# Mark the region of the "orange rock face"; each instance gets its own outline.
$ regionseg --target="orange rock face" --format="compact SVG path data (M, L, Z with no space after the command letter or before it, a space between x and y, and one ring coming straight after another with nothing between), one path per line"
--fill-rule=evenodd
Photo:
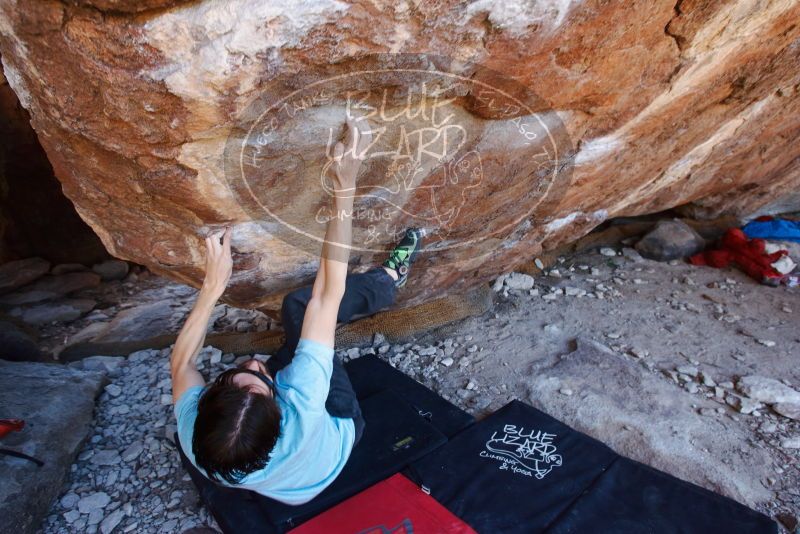
M0 47L6 79L32 116L32 123L69 198L115 256L141 263L164 275L198 286L203 274L202 236L225 223L234 226L235 273L225 299L237 305L276 310L283 292L311 280L329 211L330 146L339 138L346 112L366 117L375 141L365 152L355 200L354 264L377 262L405 226L425 226L431 234L403 302L411 303L484 281L548 249L581 236L610 217L653 212L680 206L698 216L743 215L800 208L800 23L800 5L794 0L693 0L637 2L589 0L381 2L302 0L287 8L258 1L82 0L77 2L0 0Z

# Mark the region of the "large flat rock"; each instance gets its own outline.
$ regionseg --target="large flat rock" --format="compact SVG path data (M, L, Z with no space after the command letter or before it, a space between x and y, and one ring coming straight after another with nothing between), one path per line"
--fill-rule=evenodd
M12 291L33 281L47 273L50 268L50 263L43 259L34 257L25 259L8 262L0 266L0 294Z
M101 343L141 340L169 333L173 330L174 316L176 311L169 301L159 301L140 305L121 311L93 337L93 341Z
M15 361L37 361L44 358L45 355L40 348L32 331L28 331L17 323L4 319L0 319L0 359Z
M94 308L96 301L89 299L65 299L59 301L36 305L13 308L9 310L9 315L16 317L26 323L34 325L40 325L55 322L71 321L80 317Z
M105 383L105 373L73 369L55 364L0 361L0 418L24 419L26 424L22 431L9 434L1 442L2 446L36 457L45 463L41 468L25 460L0 455L0 515L3 532L34 533L59 493L63 482L78 451L89 433L96 397Z
M659 379L639 365L589 340L578 339L576 350L563 356L552 366L537 370L535 378L531 380L530 401L533 405L574 427L604 442L621 454L657 468L677 477L707 488L751 506L769 500L772 494L761 483L773 475L769 455L749 439L750 432L744 425L722 414L701 415L697 412L702 408L717 409L719 404L690 394L666 381ZM560 392L566 389L576 392L570 396Z
M102 281L99 275L89 272L72 272L54 276L50 275L43 277L36 282L19 290L0 297L0 306L7 307L32 304L55 299L74 292L95 287Z

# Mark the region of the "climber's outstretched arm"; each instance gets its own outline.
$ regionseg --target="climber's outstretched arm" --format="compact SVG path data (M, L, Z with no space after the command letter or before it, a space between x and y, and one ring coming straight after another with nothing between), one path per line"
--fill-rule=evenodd
M345 283L352 240L352 215L356 184L356 178L364 152L371 142L371 134L366 119L357 120L347 117L347 131L345 144L337 143L334 149L334 184L333 215L328 224L320 260L320 264L312 290L312 295L306 309L301 333L301 337L333 347L339 306L345 291Z
M193 386L204 385L205 381L197 369L195 359L203 344L211 314L216 303L226 288L232 272L232 263L230 243L231 229L227 228L224 232L220 232L206 238L207 257L205 278L192 311L180 332L172 352L171 361L171 369L173 393L173 401L176 402L187 389Z

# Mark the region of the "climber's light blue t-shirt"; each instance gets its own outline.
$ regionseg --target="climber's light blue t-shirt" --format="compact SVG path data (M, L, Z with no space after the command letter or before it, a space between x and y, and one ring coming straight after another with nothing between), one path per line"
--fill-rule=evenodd
M312 499L330 484L342 470L353 447L355 432L353 420L331 417L325 409L333 368L333 349L311 340L301 339L292 362L275 376L276 398L281 411L281 434L264 469L249 474L233 487L248 489L290 505L302 504ZM199 399L205 387L195 386L187 390L179 399L174 408L177 421L178 435L186 456L197 467L191 445Z

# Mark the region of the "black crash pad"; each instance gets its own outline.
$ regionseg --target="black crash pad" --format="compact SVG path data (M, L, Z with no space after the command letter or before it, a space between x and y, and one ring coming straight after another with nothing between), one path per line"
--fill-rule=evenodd
M617 456L612 450L600 442L570 429L556 420L518 401L514 401L451 439L447 444L412 465L411 477L431 491L430 495L479 532L525 533L542 531L562 513L609 467Z
M442 433L449 438L474 423L474 417L443 398L423 385L394 368L386 362L374 355L369 355L348 362L345 366L358 399L365 399L383 390L390 388L397 392L406 402L410 404Z
M310 502L300 506L291 506L269 499L261 500L264 511L275 525L286 527L295 526L376 483L402 470L409 464L446 443L447 438L432 425L422 418L392 389L375 394L360 402L366 426L362 439L354 449L344 469L332 484Z
M309 503L297 506L287 505L250 491L221 487L205 478L184 459L184 463L207 506L224 532L283 532L376 483L404 469L407 465L444 444L448 439L423 418L394 391L387 390L360 401L362 412L366 422L365 431L361 441L353 451L344 469L333 483Z
M766 516L756 512L732 500L629 459L620 457L587 492L563 514L547 532L554 534L566 534L587 532L622 533L777 533L777 525Z
M189 474L198 491L201 499L224 533L231 533L240 532L245 533L272 534L280 532L270 524L269 519L263 512L257 500L258 494L250 491L225 487L210 481L195 468L178 445L177 449L180 455L182 464ZM177 433L173 436L178 444L178 437Z
M725 532L730 533L776 532L774 521L736 502L622 457L600 442L519 401L514 401L453 438L445 445L413 464L409 470L411 478L429 489L434 498L479 532L527 533L550 532L561 534L590 532L625 533Z

